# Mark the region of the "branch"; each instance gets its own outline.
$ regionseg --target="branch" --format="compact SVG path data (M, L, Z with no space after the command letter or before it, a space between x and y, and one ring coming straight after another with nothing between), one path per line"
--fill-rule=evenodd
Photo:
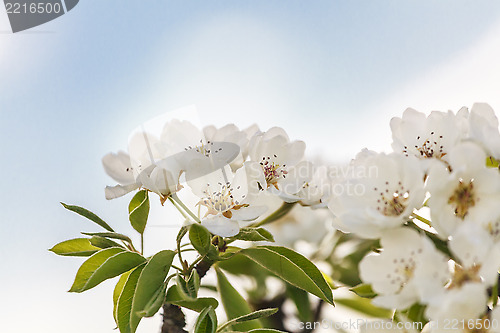
M184 315L180 307L168 303L163 305L163 323L161 333L188 333L184 328L186 324Z

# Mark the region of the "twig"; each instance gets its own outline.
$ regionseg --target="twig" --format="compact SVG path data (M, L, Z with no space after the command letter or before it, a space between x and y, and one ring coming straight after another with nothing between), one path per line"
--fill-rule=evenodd
M322 307L324 303L325 302L321 299L320 299L315 309L313 318L312 322L318 322L320 318L321 314ZM311 328L305 328L299 333L310 333L314 331L314 329L315 325L311 325Z

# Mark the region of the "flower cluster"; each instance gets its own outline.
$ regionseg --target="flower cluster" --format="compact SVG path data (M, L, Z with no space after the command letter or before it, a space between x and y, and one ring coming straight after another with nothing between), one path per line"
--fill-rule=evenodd
M489 104L476 103L470 110L463 108L457 112L433 112L428 115L408 108L402 116L391 120L393 153L387 154L364 150L349 164L353 171L342 180L344 186L357 185L362 191L331 196L328 206L336 217L334 223L340 230L353 233L363 238L380 240L378 251L366 255L359 265L360 279L371 286L377 295L372 302L378 306L402 311L418 305L424 309L425 321L431 320L425 329L435 332L450 330L443 325L450 320L464 323L451 328L463 331L488 331L484 321L498 320L500 307L497 307L500 257L500 174L497 161L500 157L500 136L497 117ZM473 326L466 324L471 320L475 322Z
M257 332L262 323L241 323L279 312L268 324L277 332L297 319L306 322L316 319L325 303L310 301L307 292L333 305L332 287L350 289L346 298L335 297L336 304L382 319L384 323L404 323L405 332L500 332L499 280L500 250L500 136L498 119L489 104L477 103L471 109L463 108L456 112L431 112L428 116L411 108L390 121L393 152L381 153L364 149L346 166L306 160L304 141L291 140L283 129L275 127L263 132L255 125L243 130L234 125L199 127L188 121L176 119L156 123L147 130L142 126L130 135L127 152L109 153L102 160L105 172L119 184L105 188L106 199L112 199L137 191L129 205L129 219L133 228L142 235L140 252L128 236L118 233L96 215L79 206L63 205L107 230L57 244L51 251L64 256L90 256L77 274L71 291L83 292L110 278L121 275L114 292L115 319L121 332L134 332L142 316L153 316L162 305L165 311L182 312L178 306L200 312L194 331L204 327L213 333L226 331ZM144 256L144 235L150 207L150 193L155 193L162 205L171 203L186 219L176 237L176 249L161 251L150 257ZM200 280L211 268L215 268L219 294L229 320L218 328L215 310L218 300L198 296ZM250 282L246 300L232 287L222 270L233 275L245 275ZM296 312L280 309L287 299L296 304ZM191 207L180 196L193 197ZM184 252L197 252L191 262ZM149 294L149 301L133 295ZM181 244L184 236L189 234L189 242Z
M330 192L325 187L327 176L323 169L304 159L305 145L304 141L291 141L283 129L275 127L263 132L255 125L243 130L232 124L219 128L210 125L201 130L188 121L172 120L165 123L159 136L144 130L136 131L129 140L128 153L122 152L108 154L102 159L105 172L116 181L118 185L105 187L106 199L114 199L127 193L141 188L158 194L162 203L173 197L187 185L198 198L202 214L198 217L203 225L213 234L225 237L235 236L241 228L260 217L264 218L271 207L269 197L277 198L282 203L298 203L302 205L316 207L325 206Z

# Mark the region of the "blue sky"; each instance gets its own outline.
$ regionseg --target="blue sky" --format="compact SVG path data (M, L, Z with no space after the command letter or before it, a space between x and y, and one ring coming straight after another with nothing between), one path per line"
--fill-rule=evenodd
M345 161L362 148L388 149L390 142L389 119L411 106L424 111L453 109L479 101L489 102L495 109L500 110L500 2L494 1L180 1L85 0L63 17L25 32L11 35L5 10L0 9L0 145L3 178L0 199L2 210L0 223L2 271L0 277L0 315L4 332L27 332L37 328L43 332L112 332L114 327L111 315L111 284L102 285L84 295L66 294L81 260L57 257L45 251L59 241L78 236L78 232L95 230L92 225L64 210L58 201L82 205L92 209L122 231L132 233L127 224L127 198L109 202L104 199L103 186L113 183L103 172L100 159L107 152L126 148L128 134L139 124L155 116L183 106L196 104L202 123L249 125L256 122L264 129L277 125L286 128L292 138L306 140L310 154L322 154L333 160ZM150 235L151 243L170 239L169 229L158 229L160 234ZM153 318L142 325L139 332L154 331L160 323ZM150 244L150 251L165 244Z

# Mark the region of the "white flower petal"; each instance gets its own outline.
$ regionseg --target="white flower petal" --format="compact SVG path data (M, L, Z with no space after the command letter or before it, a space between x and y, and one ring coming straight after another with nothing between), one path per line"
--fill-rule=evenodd
M488 232L479 225L471 222L463 222L456 230L449 243L450 250L460 261L465 267L470 267L474 264L480 264L485 263L485 260L492 248L493 242Z
M472 107L469 118L469 134L472 139L476 140L487 150L488 154L498 158L500 157L500 135L498 127L499 125L498 119L493 110L487 103L475 103Z
M427 189L431 195L428 204L431 210L431 215L433 226L444 240L455 232L456 228L466 219L470 219L478 223L490 222L492 211L500 200L500 175L497 170L485 166L486 156L481 147L472 142L465 142L456 146L449 154L451 173L444 168L436 166L430 170L427 182Z
M219 236L226 237L230 237L234 236L238 234L240 229L238 222L231 219L228 219L222 216L215 216L210 218L204 219L201 224L205 227L212 233Z
M334 195L332 195L329 204L331 210L342 222L344 229L354 232L363 237L376 238L385 230L397 227L403 224L415 209L421 208L425 195L423 173L419 166L413 160L394 153L389 155L383 154L375 154L365 151L351 165L351 170L346 176L344 181L337 184ZM373 232L372 237L367 232Z
M432 159L447 161L448 157L447 154L461 139L465 138L466 132L462 115L458 116L451 112L442 112L434 111L427 117L422 113L412 109L406 109L401 118L396 117L391 120L391 126L393 141L392 146L395 152L408 156L413 156L423 160ZM421 164L423 170L427 171L430 164L426 162Z
M230 219L237 221L251 221L256 219L262 215L267 211L267 207L265 206L255 206L251 205L247 207L243 207L237 210L232 210L232 218Z
M133 175L131 162L128 154L120 150L117 154L113 153L109 153L105 155L102 159L102 163L106 173L112 178L120 184L123 185L135 183L134 175Z
M438 321L442 326L445 320L464 320L475 319L477 318L486 311L487 301L487 296L486 287L480 283L467 283L461 288L447 290L443 293L436 295L434 299L430 302L426 310L426 315L429 319Z
M156 163L158 161L164 158L161 144L158 138L151 134L143 131L136 131L129 137L128 150L135 179L137 179L140 173Z
M141 186L135 183L133 184L126 185L106 186L105 191L105 198L108 200L114 199L125 195L128 193L137 189Z
M223 184L232 183L234 178L234 175L230 168L227 164L226 166L215 170L200 177L193 178L187 179L187 183L195 195L201 197L205 197L207 190L210 194L215 191L217 192Z
M303 188L306 183L310 181L314 173L314 168L312 163L307 161L303 161L295 165L290 167L287 171L286 178L281 178L278 182L278 188L280 192L284 194L285 197L290 196L294 196Z
M206 141L201 130L199 129L189 121L173 119L166 123L163 128L160 138L161 142L166 146L170 156L171 155L185 151L186 148L197 146Z

